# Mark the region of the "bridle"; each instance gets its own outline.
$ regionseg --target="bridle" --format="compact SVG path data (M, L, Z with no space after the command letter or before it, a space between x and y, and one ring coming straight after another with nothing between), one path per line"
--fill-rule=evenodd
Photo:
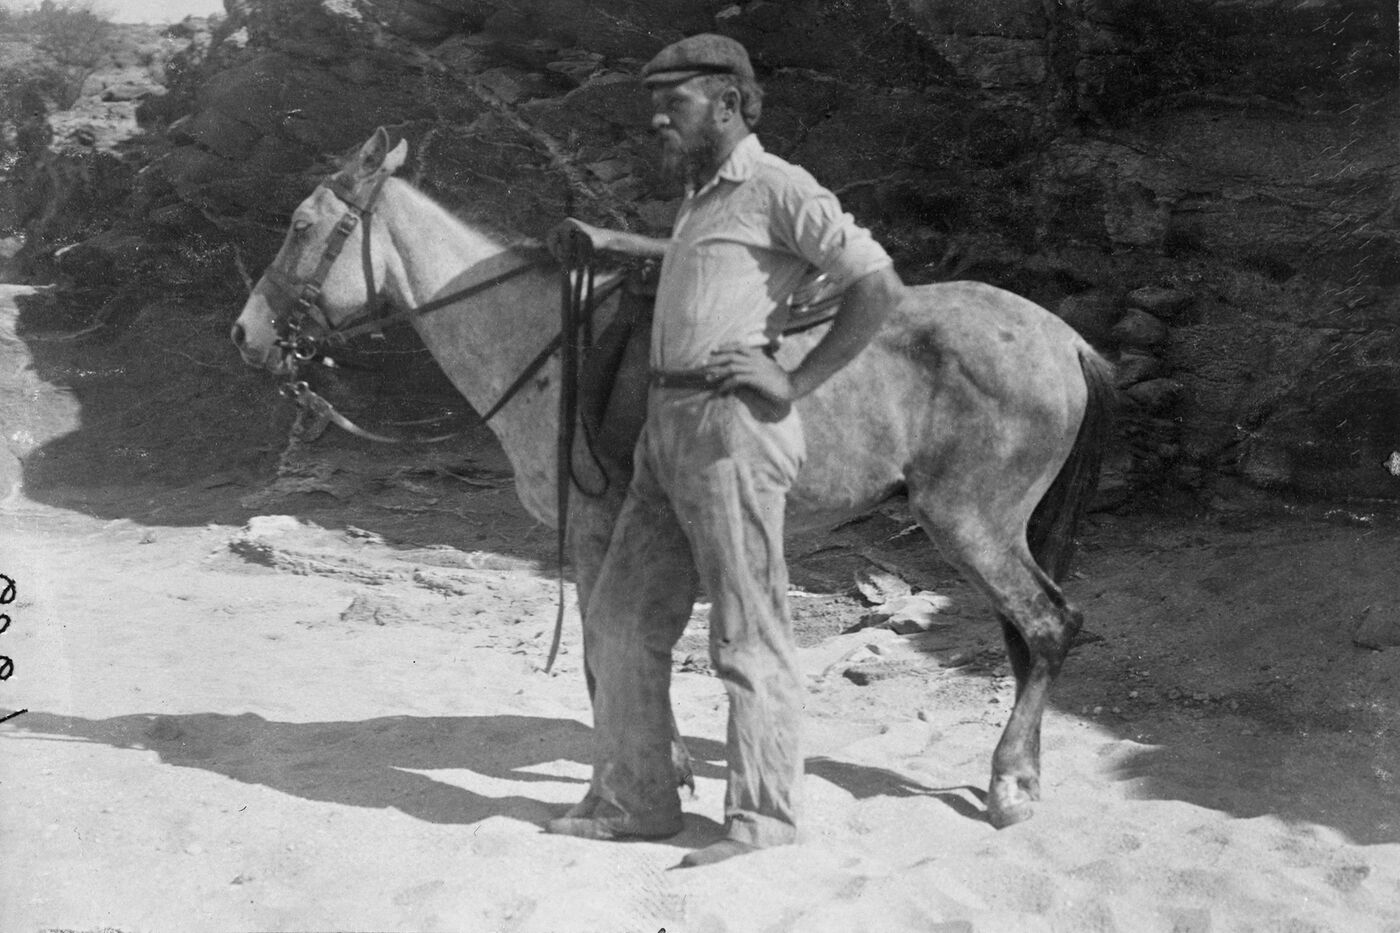
M364 430L343 416L300 377L300 367L318 359L333 364L324 350L343 345L354 336L381 331L384 326L428 314L500 285L539 266L531 261L413 308L377 316L377 300L370 231L374 208L390 173L381 171L357 185L338 172L321 183L347 206L327 240L323 253L310 277L299 279L270 266L264 277L293 301L289 312L275 317L276 344L290 363L288 378L281 391L315 416L369 440L392 443L405 441ZM575 477L573 459L581 359L584 346L592 343L593 311L626 280L622 275L596 290L592 248L584 239L574 237L562 269L560 332L534 357L482 417L483 424L495 415L538 373L555 353L561 353L561 386L558 436L557 541L560 586L557 616L545 670L549 672L560 648L565 605L563 568L567 554L567 517L570 486L576 485L591 498L605 494L610 481L585 427L584 444L603 478L603 488L590 492ZM324 282L352 233L361 225L361 262L367 297L365 309L345 322L333 325L321 303ZM368 195L361 198L360 191L368 185ZM449 434L426 442L448 439Z
M338 172L320 183L343 203L346 209L331 231L315 268L309 277L297 278L271 265L263 276L292 302L287 312L275 315L276 345L281 348L290 372L280 391L322 419L328 419L355 435L379 442L403 443L406 439L390 437L360 428L335 410L331 404L312 390L300 371L302 366L318 360L328 365L336 365L326 351L345 346L350 339L368 333L381 333L384 327L425 315L462 301L540 267L543 263L528 261L486 279L414 307L398 310L386 315L377 314L377 298L370 232L374 209L390 173L380 172L356 184ZM342 322L333 324L321 302L324 283L352 233L361 225L361 263L368 301L360 313ZM524 369L482 416L483 423L497 414L564 345L563 330ZM620 278L595 295L588 289L591 307L595 307L622 282Z
M367 289L366 315L371 315L376 293L369 227L373 207L381 192L387 175L377 175L367 198L360 200L357 189L340 174L329 176L320 186L332 192L346 207L346 211L334 226L315 269L309 277L298 280L272 265L265 273L265 278L295 302L287 316L279 315L275 325L279 336L276 343L289 358L302 363L314 360L322 354L322 342L342 344L349 339L351 328L333 325L321 305L323 284L349 237L362 222L365 228L361 248L362 266Z

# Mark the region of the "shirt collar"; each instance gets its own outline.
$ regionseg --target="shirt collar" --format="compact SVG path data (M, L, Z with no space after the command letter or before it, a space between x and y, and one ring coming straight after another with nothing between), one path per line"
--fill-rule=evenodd
M736 144L713 178L693 194L699 195L713 187L721 180L740 183L752 177L756 169L759 158L765 151L756 134L749 133Z

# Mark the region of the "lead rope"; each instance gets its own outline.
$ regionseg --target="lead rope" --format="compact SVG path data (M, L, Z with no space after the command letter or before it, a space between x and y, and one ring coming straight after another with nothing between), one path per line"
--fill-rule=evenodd
M576 234L569 241L569 255L561 266L561 362L557 451L557 535L558 607L552 640L544 671L550 673L561 644L565 609L565 567L567 556L567 522L570 490L573 477L572 459L578 403L579 362L583 343L588 338L580 324L587 324L593 304L594 274L592 247L587 238Z

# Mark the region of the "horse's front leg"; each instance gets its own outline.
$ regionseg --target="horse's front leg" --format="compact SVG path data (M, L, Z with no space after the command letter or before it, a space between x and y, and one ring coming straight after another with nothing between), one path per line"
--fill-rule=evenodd
M591 704L595 691L595 676L589 661L590 627L586 608L610 542L613 528L625 494L625 482L613 481L604 495L594 498L576 494L571 497L569 513L571 549L575 567L576 583L583 630L585 682ZM671 717L671 756L678 786L685 786L694 794L695 788L692 760L682 738L672 710ZM592 798L591 794L575 810L589 803ZM588 813L571 813L584 816Z

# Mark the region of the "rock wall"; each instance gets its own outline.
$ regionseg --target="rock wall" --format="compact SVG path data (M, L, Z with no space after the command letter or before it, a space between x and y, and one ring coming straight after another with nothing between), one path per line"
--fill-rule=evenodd
M238 269L256 276L277 248L287 215L337 157L382 124L411 141L413 180L468 218L525 237L538 236L565 213L646 232L665 231L677 200L654 173L645 98L632 76L664 44L696 31L724 31L747 44L768 93L760 132L768 148L813 170L892 251L908 281L972 277L1014 289L1057 311L1119 363L1125 410L1121 443L1104 485L1106 505L1151 491L1184 490L1208 503L1244 482L1274 490L1400 499L1400 482L1384 464L1400 444L1398 307L1397 110L1394 7L1356 0L904 0L858 4L843 0L510 0L226 0L227 16L167 68L167 94L148 97L137 111L147 131L129 159L143 168L113 183L121 205L96 231L30 243L35 270L50 262L79 281L159 274L180 287L238 291Z

